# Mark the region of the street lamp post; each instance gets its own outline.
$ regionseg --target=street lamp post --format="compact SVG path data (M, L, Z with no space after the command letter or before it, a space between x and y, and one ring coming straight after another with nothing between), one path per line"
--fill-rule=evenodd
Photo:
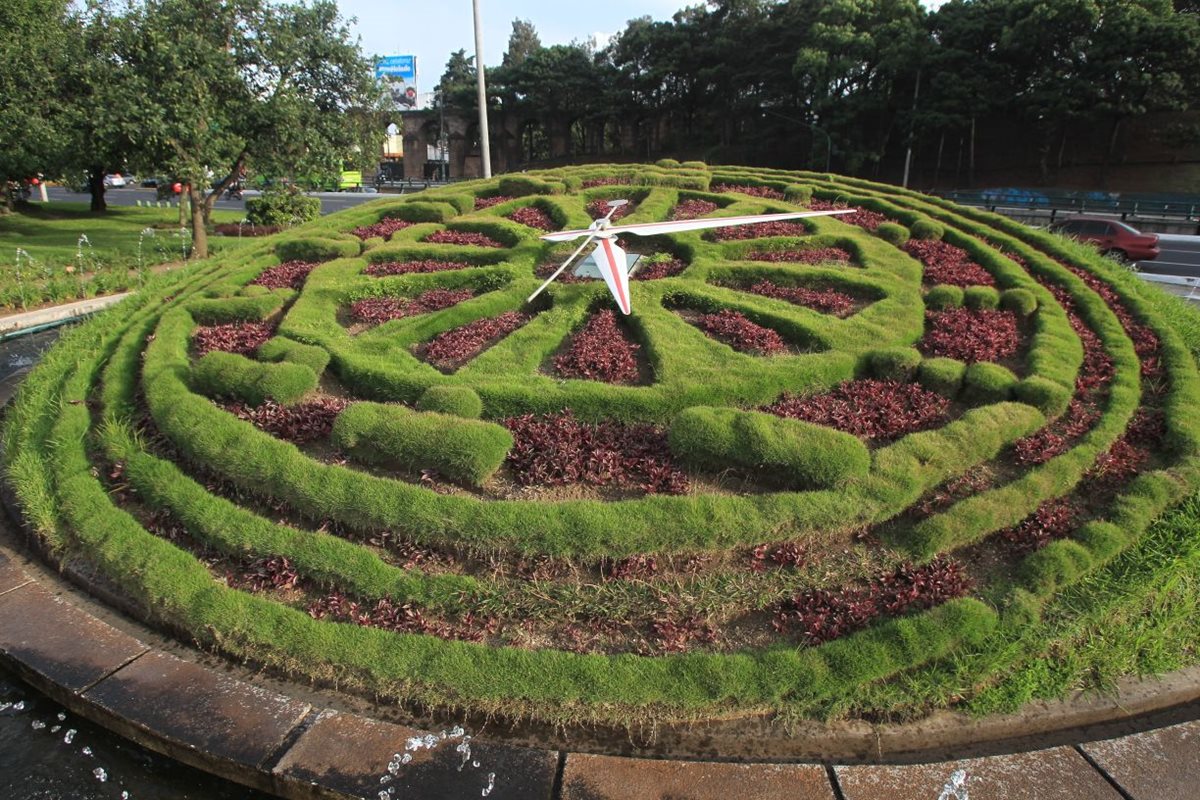
M478 99L482 170L484 179L492 176L490 157L490 139L488 126L485 78L485 71L482 46L482 29L479 0L472 0L473 6Z

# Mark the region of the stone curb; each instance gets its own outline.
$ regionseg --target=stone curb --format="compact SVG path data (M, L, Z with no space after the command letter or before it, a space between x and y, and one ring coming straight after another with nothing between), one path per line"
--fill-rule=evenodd
M0 662L64 707L148 748L227 779L288 798L488 797L557 800L596 800L606 798L789 798L823 800L956 797L991 798L1185 798L1200 781L1200 725L1194 705L1200 670L1188 670L1161 681L1128 681L1117 698L1081 698L1038 704L1028 716L969 721L951 714L914 724L823 731L826 737L852 737L844 758L817 759L824 763L763 763L773 748L742 747L746 754L767 751L756 763L627 757L523 746L473 736L459 728L429 732L336 707L296 686L296 695L243 669L225 664L207 666L203 655L170 645L150 630L117 618L100 606L5 543L0 543ZM1132 728L1172 722L1172 726L1130 734ZM978 755L991 745L1005 755ZM770 744L753 736L751 744Z
M0 341L7 336L27 329L40 327L66 321L78 317L95 313L119 302L132 294L128 292L89 299L52 307L0 317Z

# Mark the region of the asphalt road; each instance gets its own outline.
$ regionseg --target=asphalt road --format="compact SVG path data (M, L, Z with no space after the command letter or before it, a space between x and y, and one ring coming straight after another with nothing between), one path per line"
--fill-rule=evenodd
M1139 271L1147 273L1193 277L1200 278L1200 236L1193 236L1169 234L1159 234L1160 242L1160 254L1156 259L1137 263Z
M322 200L322 215L344 210L374 199L378 199L383 195L370 193L352 193L321 192L309 194ZM105 194L106 201L109 205L120 206L135 206L138 200L152 204L156 201L156 190L151 188L127 187L108 189ZM86 193L73 192L65 188L51 187L47 190L50 201L90 203L90 195ZM245 209L244 199L255 196L258 192L246 191L242 200L217 199L215 207L222 210L241 211ZM35 192L33 199L38 199Z

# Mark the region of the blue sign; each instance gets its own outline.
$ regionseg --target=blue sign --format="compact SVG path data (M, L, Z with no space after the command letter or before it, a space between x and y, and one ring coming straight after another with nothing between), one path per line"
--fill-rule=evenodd
M385 56L380 58L376 68L376 78L387 77L401 80L408 83L416 82L416 58L412 55L400 55L398 56Z

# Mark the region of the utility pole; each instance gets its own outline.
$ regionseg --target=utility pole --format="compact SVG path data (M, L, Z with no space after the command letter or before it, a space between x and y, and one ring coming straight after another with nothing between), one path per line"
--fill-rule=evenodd
M917 72L913 98L912 111L903 175L902 186L907 189L909 183L910 170L912 159L912 155L915 132L915 120L918 103L922 72L920 67Z
M482 172L484 178L492 177L490 155L490 140L487 113L487 102L482 42L482 27L479 0L472 0L473 8L477 79Z

